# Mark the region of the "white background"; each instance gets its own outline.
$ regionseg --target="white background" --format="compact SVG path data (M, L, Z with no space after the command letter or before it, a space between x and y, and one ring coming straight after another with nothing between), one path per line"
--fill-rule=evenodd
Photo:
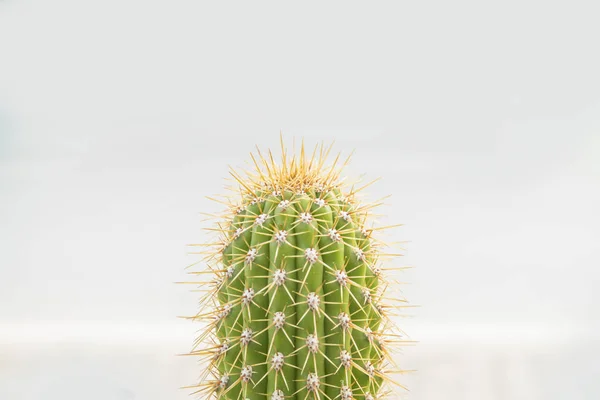
M402 274L403 294L420 307L398 322L420 345L406 349L400 365L419 371L401 378L410 389L407 399L596 399L600 397L600 267L600 73L598 8L593 1L443 2L289 2L110 1L0 1L0 400L141 400L189 398L178 387L192 383L200 373L193 359L174 356L189 351L196 327L175 317L195 313L196 295L173 283L185 279L184 267L198 259L187 253L186 244L205 240L200 213L219 210L203 197L221 192L228 165L243 167L254 146L277 147L280 130L288 141L304 137L308 145L336 140L336 151L357 151L348 172L351 177L385 178L370 189L371 200L392 193L384 211L389 222L406 224L390 234L391 240L407 240L403 264L417 267Z

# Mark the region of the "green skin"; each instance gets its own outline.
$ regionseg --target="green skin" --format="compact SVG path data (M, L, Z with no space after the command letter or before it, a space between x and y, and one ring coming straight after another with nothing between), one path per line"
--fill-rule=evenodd
M325 332L335 332L327 341L331 345L326 348L327 359L326 364L326 374L332 376L328 381L337 386L326 386L325 391L327 396L334 399L339 393L338 385L350 382L349 370L345 368L340 368L337 362L342 350L351 351L351 343L349 333L344 332L340 335L336 330L337 318L342 312L349 314L349 288L341 285L336 281L336 272L344 269L344 241L333 241L328 234L330 229L334 227L332 207L325 205L313 211L314 215L319 221L320 246L323 251L323 260L325 267L324 286L326 295L325 299L326 303L325 308L326 313L331 319L325 318Z
M218 372L229 376L228 384L217 392L218 398L230 400L270 400L273 393L281 389L287 400L339 399L342 385L350 386L356 399L363 399L366 393L376 394L381 382L380 378L369 377L365 371L365 364L369 361L375 365L380 361L380 352L375 341L370 341L365 333L367 326L376 332L382 319L372 304L364 304L363 288L376 293L378 280L369 267L369 240L361 234L354 221L347 221L340 217L340 211L352 212L349 206L340 200L341 194L336 190L320 193L309 189L306 193L255 193L258 199L235 216L230 229L231 242L223 249L223 266L230 271L217 293L220 304L231 306L231 312L216 327L216 336L220 341L228 340L229 350L217 359L215 365ZM308 390L306 381L310 373L319 376L319 393ZM351 317L350 330L341 329L338 318L341 312ZM344 350L352 355L352 364L348 369L341 365L340 353ZM252 341L246 346L241 345L241 337L243 329L252 329ZM315 335L318 339L318 351L314 352L307 346L307 335ZM250 383L241 380L241 370L251 365L253 373ZM242 304L242 292L252 288L255 294L249 303ZM274 322L275 313L284 313L285 321L283 327L277 327ZM341 270L348 274L348 281L343 286L336 278ZM283 366L279 368L272 361L279 352L284 356ZM367 254L367 262L362 262L355 254L359 247ZM308 298L315 295L319 298L317 307L310 308ZM333 227L339 232L342 240L333 240L329 233ZM274 275L285 271L285 282L277 284ZM306 255L306 249L316 249L317 257L311 260ZM284 240L277 240L276 234L282 230L287 233ZM250 249L256 249L254 260L246 260ZM301 221L301 213L311 214L309 221ZM279 204L284 199L290 202L285 209ZM268 215L261 225L257 220L263 214ZM242 233L234 234L239 227Z
M235 267L232 276L228 278L227 283L228 301L232 308L226 319L228 328L228 336L231 343L231 347L226 354L227 370L231 384L224 392L222 397L229 399L239 399L241 391L241 386L239 383L235 384L240 378L241 363L243 355L239 340L235 341L234 338L239 336L243 328L243 319L241 313L241 306L239 303L239 298L245 287L244 258L248 251L248 245L251 240L251 229L252 219L248 218L247 211L243 211L234 217L233 224L234 230L240 228L244 231L238 238L232 241L231 252L231 265Z
M264 316L268 306L268 296L258 292L264 289L268 281L267 275L269 270L269 241L270 235L269 224L273 221L269 218L263 225L255 224L252 229L251 249L257 249L256 259L245 265L246 289L253 289L256 294L249 306L242 306L245 327L250 328L257 338L248 344L244 360L244 365L251 365L253 369L252 386L250 383L243 385L245 399L252 400L263 400L267 390L267 380L259 380L268 372L267 359L267 347L264 340L257 340L267 337L264 333L268 326ZM250 213L257 215L266 214L270 212L266 203L258 203L250 207Z
M344 254L346 261L348 274L354 284L350 288L350 315L355 327L351 332L353 362L359 366L352 369L352 388L358 388L357 395L364 396L368 391L369 378L364 369L366 361L370 361L370 351L371 345L363 329L368 327L368 307L364 304L362 289L365 285L365 276L367 267L362 261L357 258L356 253L358 246L356 240L356 228L352 220L348 221L338 216L336 227L341 233L345 243L344 250ZM351 209L347 204L340 204L340 212L344 211L350 213L350 218L352 218Z
M275 225L275 230L288 232L285 243L279 243L275 240L270 243L271 264L269 269L271 277L278 270L284 269L288 278L282 286L274 286L269 293L270 310L269 345L272 349L269 353L269 359L278 352L285 354L285 364L282 370L278 371L271 366L268 377L268 393L273 393L277 388L289 393L294 393L296 389L296 372L292 365L296 365L295 344L294 336L295 332L296 317L294 304L296 295L297 285L295 281L297 278L295 254L296 240L292 230L292 222L297 219L297 213L293 204L285 210L278 206L274 211ZM283 328L276 327L272 320L276 312L283 312L285 316L285 323Z
M294 230L297 240L296 264L298 269L298 278L299 282L296 310L298 321L298 329L296 335L297 361L300 369L297 373L298 382L305 382L310 373L317 373L319 377L324 375L325 367L323 354L324 346L322 339L324 335L323 299L320 304L320 312L310 310L307 303L307 296L312 293L316 293L321 299L323 292L323 265L320 253L316 262L310 263L305 256L305 250L311 248L318 249L318 239L317 235L318 229L317 221L313 219L310 223L297 222ZM299 212L310 213L312 203L308 195L299 195L296 200ZM319 338L319 352L311 353L306 345L307 338L311 333ZM308 394L305 385L300 385L299 389L298 398L303 400Z
M229 342L228 335L229 332L228 327L228 316L224 319L218 321L216 328L217 338L219 339L220 343ZM224 354L219 354L216 359L216 366L219 373L222 376L228 372L226 357L230 354L226 353ZM224 284L221 284L218 289L217 294L220 305L224 305L228 303L228 285ZM229 267L231 264L231 255L232 245L230 244L224 249L223 256L223 264L225 268Z

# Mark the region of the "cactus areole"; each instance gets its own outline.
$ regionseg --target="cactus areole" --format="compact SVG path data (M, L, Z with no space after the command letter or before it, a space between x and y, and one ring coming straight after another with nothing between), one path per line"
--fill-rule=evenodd
M211 231L220 237L208 245L202 264L205 270L191 273L210 277L208 293L201 299L201 313L191 318L204 320L204 329L196 341L192 354L201 356L205 369L195 392L209 399L248 400L368 400L396 398L393 373L400 372L391 354L402 335L389 318L386 310L396 309L385 304L394 301L384 294L389 285L384 275L387 260L396 254L385 253L385 246L374 234L387 227L376 227L369 217L372 209L381 203L362 204L359 200L361 190L369 185L344 185L341 171L348 161L342 162L339 155L328 163L331 146L318 145L312 152L306 152L303 143L298 154L289 154L282 144L281 160L276 162L271 153L252 155L253 169L243 174L232 170L229 188L232 194L216 201L227 207Z

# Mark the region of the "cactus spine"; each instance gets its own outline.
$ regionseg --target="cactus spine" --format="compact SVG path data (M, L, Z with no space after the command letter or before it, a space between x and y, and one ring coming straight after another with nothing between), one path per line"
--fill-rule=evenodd
M276 164L271 154L252 156L255 169L244 176L232 170L234 195L217 201L227 205L226 212L218 217L215 230L220 238L203 254L212 276L208 293L201 301L201 312L193 318L206 320L206 327L197 340L192 354L201 355L208 365L196 390L207 398L235 400L304 400L308 399L347 400L353 399L370 400L390 398L394 381L389 375L398 371L390 354L390 345L399 344L401 335L387 316L388 307L384 305L387 282L382 274L382 262L395 255L385 253L383 243L372 236L374 232L386 228L366 228L369 211L379 204L360 204L356 194L364 188L343 188L340 174L347 161L338 167L339 154L331 165L325 165L331 147L317 146L309 157L303 143L298 155L289 156L282 142L282 160Z

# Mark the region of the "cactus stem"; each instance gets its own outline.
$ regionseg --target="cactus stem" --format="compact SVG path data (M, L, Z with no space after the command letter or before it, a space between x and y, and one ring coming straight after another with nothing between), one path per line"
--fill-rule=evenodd
M399 243L388 243L377 237L378 233L401 225L375 226L369 222L387 197L371 202L359 202L362 192L378 180L348 184L341 174L353 154L344 159L338 154L329 166L325 163L333 147L321 144L306 152L303 140L296 156L287 152L281 138L281 163L276 162L271 152L251 154L253 170L245 175L231 168L227 195L206 197L225 208L224 213L201 213L209 220L216 220L215 227L205 229L218 238L194 245L201 260L207 267L205 271L191 273L201 294L199 314L185 319L204 321L207 328L198 335L191 353L208 365L194 391L205 397L220 400L379 400L394 393L389 388L398 386L390 375L405 372L396 367L392 349L411 343L391 319L410 306L401 296L385 294L388 288L399 283L385 278L386 272L405 269L384 264L402 254L392 248Z

